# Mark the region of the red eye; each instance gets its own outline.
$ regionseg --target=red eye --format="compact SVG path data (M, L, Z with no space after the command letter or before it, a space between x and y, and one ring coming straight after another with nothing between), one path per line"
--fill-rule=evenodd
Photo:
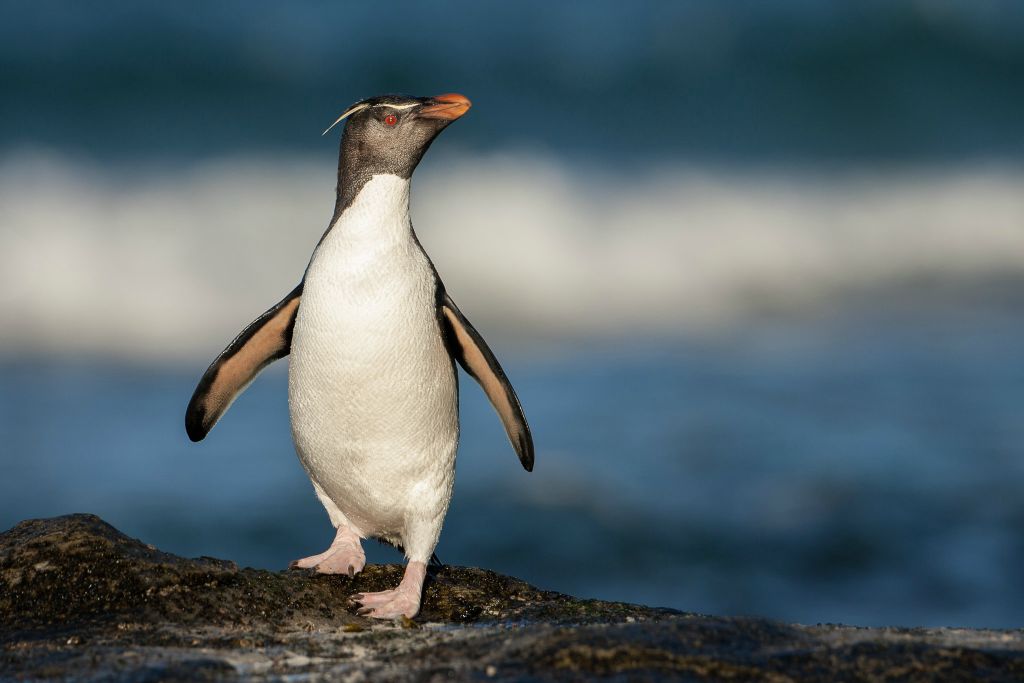
M395 114L389 114L384 118L384 122L389 126L393 126L397 124L398 118Z

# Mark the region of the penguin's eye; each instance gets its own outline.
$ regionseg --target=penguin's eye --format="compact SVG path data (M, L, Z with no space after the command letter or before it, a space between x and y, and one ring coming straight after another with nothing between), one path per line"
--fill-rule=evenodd
M395 114L389 114L383 118L384 123L389 126L393 126L397 124L398 118Z

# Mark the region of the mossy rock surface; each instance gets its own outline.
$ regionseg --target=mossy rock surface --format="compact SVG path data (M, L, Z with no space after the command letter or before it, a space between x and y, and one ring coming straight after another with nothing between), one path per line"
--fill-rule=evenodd
M538 589L516 579L476 568L446 567L430 572L420 615L413 622L385 623L357 616L348 598L354 593L395 587L403 570L397 565L369 566L356 577L319 575L306 571L263 572L213 558L183 559L127 537L92 514L24 521L0 536L0 679L134 680L306 680L345 678L351 680L540 680L594 678L758 681L821 680L1024 680L1024 631L862 629L839 626L794 626L759 619L711 617L621 603L585 600Z

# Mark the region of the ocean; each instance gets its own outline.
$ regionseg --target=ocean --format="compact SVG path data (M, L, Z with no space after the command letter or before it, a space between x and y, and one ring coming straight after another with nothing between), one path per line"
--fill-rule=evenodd
M540 2L503 6L470 3L359 5L224 3L203 7L115 1L98 8L58 2L3 6L0 49L0 528L30 518L89 511L162 550L276 569L327 546L332 530L291 448L284 360L265 371L201 445L184 436L183 409L206 365L241 328L295 286L333 210L337 138L318 135L350 102L382 91L465 92L475 107L434 144L413 180L413 223L455 300L491 343L519 392L537 442L537 469L523 472L490 406L470 378L462 376L462 436L454 499L437 553L444 562L493 568L552 590L714 614L747 614L808 623L1019 628L1024 610L1024 413L1024 134L1022 5L949 1L814 3L592 3L586 11ZM370 561L400 561L396 551L369 543Z

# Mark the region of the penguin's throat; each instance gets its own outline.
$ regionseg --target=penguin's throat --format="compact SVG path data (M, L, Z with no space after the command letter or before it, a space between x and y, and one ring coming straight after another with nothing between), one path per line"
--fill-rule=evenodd
M375 240L406 239L411 231L409 212L410 180L389 174L379 174L371 177L358 192L352 202L337 218L331 231L342 231L350 240L362 237Z

